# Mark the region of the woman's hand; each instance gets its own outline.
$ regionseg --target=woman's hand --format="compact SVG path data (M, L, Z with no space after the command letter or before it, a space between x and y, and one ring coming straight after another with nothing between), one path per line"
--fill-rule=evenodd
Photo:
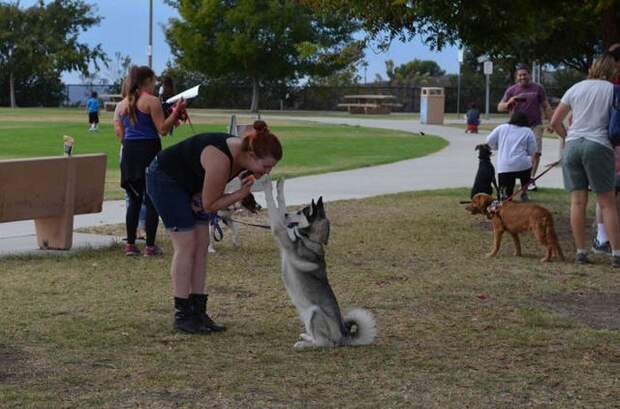
M185 112L187 105L187 101L183 98L182 98L176 102L173 107L173 112L176 112L178 117L179 117L185 114Z
M244 178L243 178L241 182L242 184L240 190L239 190L243 197L247 196L251 191L252 186L256 180L255 176L253 175L249 175Z

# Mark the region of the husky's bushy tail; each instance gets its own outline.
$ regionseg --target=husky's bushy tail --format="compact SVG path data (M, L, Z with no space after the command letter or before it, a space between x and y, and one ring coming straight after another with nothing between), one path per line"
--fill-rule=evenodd
M347 344L354 346L369 345L375 340L377 333L376 322L372 313L367 310L356 308L347 313L344 318L344 324L349 332L347 339Z

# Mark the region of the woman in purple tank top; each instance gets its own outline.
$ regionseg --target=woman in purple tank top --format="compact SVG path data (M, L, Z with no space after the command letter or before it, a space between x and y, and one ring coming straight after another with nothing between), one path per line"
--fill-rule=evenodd
M141 254L135 243L140 210L143 200L146 207L146 219L145 223L146 239L145 256L152 256L161 254L161 250L155 244L155 239L159 217L149 197L145 195L145 171L149 164L161 149L161 143L159 135L166 135L174 125L178 118L178 113L184 109L186 105L185 101L179 101L178 107L169 117L165 118L158 98L153 95L156 79L154 72L149 67L143 66L139 67L133 66L127 79L127 95L120 104L120 126L123 136L123 148L121 160L121 186L126 190L129 200L126 215L127 243L125 247L125 254L131 256Z

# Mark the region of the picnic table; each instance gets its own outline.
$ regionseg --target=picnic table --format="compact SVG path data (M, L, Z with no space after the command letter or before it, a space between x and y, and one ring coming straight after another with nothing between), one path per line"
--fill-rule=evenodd
M116 106L119 102L123 100L123 96L119 94L105 94L100 96L104 101L105 99L104 106L104 110L108 112L112 112L115 110Z
M402 106L402 104L395 102L396 97L392 95L374 94L363 94L359 95L345 95L344 98L346 102L338 104L338 107L347 108L348 112L352 114L390 114L393 108L397 108Z

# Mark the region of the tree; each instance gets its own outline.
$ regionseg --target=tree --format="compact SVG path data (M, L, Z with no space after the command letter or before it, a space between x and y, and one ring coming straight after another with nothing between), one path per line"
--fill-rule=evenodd
M445 73L435 61L415 59L411 61L396 67L392 60L385 61L386 69L386 73L392 85L409 84L415 83L430 77L435 77L444 75Z
M531 0L482 0L475 2L440 0L393 1L389 2L358 0L303 0L303 3L326 13L339 14L358 19L372 38L379 38L386 45L392 38L409 39L418 34L431 48L440 49L449 44L461 44L479 54L489 54L495 61L500 60L532 62L536 60L556 65L563 64L584 71L590 64L593 56L613 43L620 41L620 3L616 0L551 0L547 1Z
M322 76L310 77L308 80L308 86L342 87L358 85L362 79L358 73L358 69L356 65L351 65L343 69L336 71L327 76ZM363 68L363 64L359 65Z
M36 76L44 77L54 73L59 77L63 71L78 70L86 74L90 63L94 64L97 69L100 62L106 63L106 57L100 46L90 47L78 41L78 36L81 31L99 23L101 19L93 14L92 7L80 0L55 0L46 4L41 0L37 4L26 9L21 9L18 3L0 3L0 67L9 75L11 107L16 107L15 87L16 81L27 82L28 78Z
M169 4L179 10L180 19L172 19L166 33L168 41L180 67L190 71L200 72L212 78L226 78L249 81L252 85L252 95L251 110L257 111L259 98L259 87L262 82L274 82L278 81L293 82L305 76L325 76L342 69L362 56L362 43L353 40L352 35L358 28L358 23L328 15L316 16L308 7L300 6L297 0L168 0Z
M108 68L108 77L112 83L111 88L111 92L116 92L120 94L122 90L122 83L124 79L129 73L130 68L133 64L130 56L124 55L120 52L114 52L114 57Z

